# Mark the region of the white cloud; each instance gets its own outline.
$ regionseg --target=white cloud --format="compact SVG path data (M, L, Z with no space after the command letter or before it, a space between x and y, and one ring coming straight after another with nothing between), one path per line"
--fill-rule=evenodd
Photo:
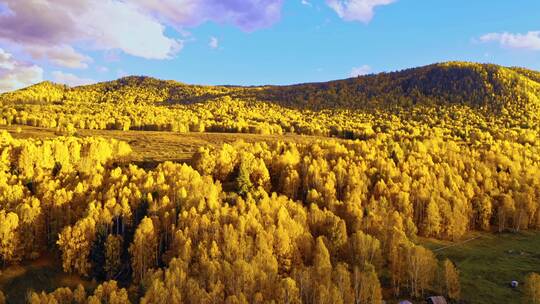
M90 60L88 56L80 54L74 50L73 45L98 50L120 50L128 54L148 59L169 59L183 47L181 41L167 37L164 32L166 27L156 19L148 12L143 11L138 7L125 1L109 0L92 1L88 0L4 0L12 13L0 15L0 41L21 47L27 51L34 59L41 59L45 58L55 65L71 68L84 68Z
M281 18L281 10L284 0L129 0L0 0L0 43L12 49L23 50L35 60L45 60L57 66L71 68L87 68L92 59L81 52L91 50L102 51L113 60L119 52L147 59L168 59L173 57L183 48L183 41L168 36L165 32L167 26L174 28L184 38L190 34L185 28L196 26L209 21L234 25L246 31L250 31L270 26Z
M97 68L96 66L96 71L98 71L100 73L105 73L109 72L109 69L107 67L103 66L98 66Z
M26 48L28 53L35 59L49 59L54 65L70 68L88 68L88 63L93 62L91 58L85 55L78 52L69 45L51 46L31 45Z
M368 65L361 65L363 66L351 68L353 69L351 70L350 74L350 77L354 77L366 75L370 73L371 73L372 70L370 66Z
M116 62L120 61L120 54L118 50L107 50L109 51L105 51L103 55L103 59L108 62Z
M4 92L18 89L43 81L43 70L38 66L18 61L9 53L0 48L0 92Z
M540 49L540 31L531 31L525 34L517 34L505 32L501 33L489 33L484 35L480 37L480 42L498 42L502 46L508 48L523 49L539 51Z
M61 71L53 71L52 73L53 81L57 83L65 84L71 86L75 86L86 85L96 83L96 81L92 79L86 78L81 78L73 74L69 73L65 73Z
M308 6L313 6L312 3L306 0L301 0L301 4Z
M91 40L91 44L96 48L102 50L119 49L131 55L148 59L169 59L183 48L181 41L166 37L164 33L165 27L152 17L139 11L138 8L128 3L109 0L107 1L95 1L92 8L83 14L79 21L81 25L82 29Z
M217 49L219 46L219 42L218 38L214 37L212 37L210 38L209 47L210 47L214 49Z
M370 22L374 15L374 11L377 6L381 6L388 5L393 3L398 0L326 0L327 5L331 8L337 13L339 17L347 21L358 21L362 22L366 24Z
M280 19L283 0L163 0L159 1L151 0L134 0L133 3L150 12L160 20L178 29L185 27L190 27L199 25L208 21L212 21L218 23L223 23L232 24L246 31L253 31L257 29L267 27L274 23Z

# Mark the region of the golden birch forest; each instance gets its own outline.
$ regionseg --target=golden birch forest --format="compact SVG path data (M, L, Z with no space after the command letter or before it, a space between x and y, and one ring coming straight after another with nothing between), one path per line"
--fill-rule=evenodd
M47 82L0 95L0 303L225 303L229 304L252 303L398 303L399 299L421 304L428 296L441 295L450 303L473 303L462 279L471 276L462 260L446 256L431 243L459 245L475 236L501 238L508 235L536 235L540 227L540 73L524 69L460 62L451 62L324 83L261 87L201 86L134 76L88 86L70 87ZM540 242L535 252L524 252L536 261L533 268L506 270L523 282L509 301L540 303ZM8 278L44 263L66 278L44 289L29 288L15 292ZM509 289L505 280L500 288Z

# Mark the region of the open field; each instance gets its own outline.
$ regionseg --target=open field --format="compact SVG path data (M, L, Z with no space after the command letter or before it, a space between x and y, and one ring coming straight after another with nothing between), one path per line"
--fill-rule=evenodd
M98 136L106 138L112 138L128 142L133 150L132 154L126 161L135 163L142 166L149 165L165 161L189 162L192 156L200 146L220 146L225 143L231 143L240 140L250 143L257 142L274 142L279 141L301 143L311 142L317 140L328 140L328 137L320 137L294 134L274 135L267 135L240 133L185 133L158 131L129 131L107 130L78 130L76 135L81 137ZM6 130L15 138L49 138L58 136L57 131L53 129L25 126L14 125L10 126L0 126L0 130ZM22 130L20 133L16 131L18 127Z
M521 232L516 234L506 233L502 234L472 233L463 239L478 238L464 243L438 250L436 250L453 244L448 242L429 240L422 240L422 244L435 251L439 259L449 258L454 262L461 272L461 278L462 298L467 299L466 303L482 304L503 303L524 303L522 299L522 289L525 276L531 272L540 272L540 232ZM516 280L522 285L517 289L512 289L509 285L512 280Z
M92 290L96 287L96 283L82 278L74 274L68 274L62 271L60 261L55 258L51 255L42 255L39 259L21 264L8 267L0 273L0 288L7 296L10 303L26 303L26 293L31 290L39 292L43 291L50 292L60 287L65 287L76 288L78 284L82 284L86 290Z

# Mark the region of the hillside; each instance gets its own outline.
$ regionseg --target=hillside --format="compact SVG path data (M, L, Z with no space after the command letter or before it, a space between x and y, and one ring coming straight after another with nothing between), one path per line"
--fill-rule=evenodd
M420 104L432 105L457 104L486 109L499 113L505 108L511 112L515 110L538 111L540 102L540 73L522 68L508 68L496 65L459 62L449 62L388 73L383 73L321 83L313 83L284 86L245 87L188 85L174 81L160 80L148 77L129 76L113 81L71 88L46 82L17 91L1 95L0 99L4 104L11 101L24 102L74 100L84 99L90 102L129 100L136 102L167 103L181 103L204 102L226 95L236 98L253 98L258 100L275 102L279 104L294 107L305 107L313 109L332 108L387 108Z
M482 107L499 112L503 107L514 109L538 110L540 91L539 73L523 69L513 69L495 65L457 62L449 62L395 72L364 76L343 80L321 83L269 88L262 95L272 100L284 102L289 105L306 105L319 108L323 107L381 107L408 106L416 104L435 104L439 105L450 104L460 104L475 107Z
M185 85L179 82L132 76L92 85L71 88L46 82L0 96L0 124L20 124L45 128L76 129L174 131L280 134L288 132L300 134L349 138L369 138L379 130L400 130L407 132L422 125L437 126L447 130L442 133L466 139L472 134L489 132L492 137L505 137L507 132L500 132L501 127L528 138L538 133L540 117L540 88L538 72L517 68L507 68L499 66L452 62L393 72L322 83L316 83L287 86L242 87Z

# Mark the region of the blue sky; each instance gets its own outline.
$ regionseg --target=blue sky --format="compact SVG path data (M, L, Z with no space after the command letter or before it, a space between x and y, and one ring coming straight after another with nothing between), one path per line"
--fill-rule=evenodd
M9 55L13 66L38 68L42 70L41 78L73 84L114 79L126 75L144 75L196 84L232 84L247 85L300 83L346 78L352 75L396 70L444 61L456 60L494 63L510 66L520 66L540 70L540 16L540 0L460 0L444 1L422 0L273 0L245 0L240 6L237 0L225 0L220 4L214 0L163 0L177 10L150 7L150 0L135 0L137 5L132 15L112 13L104 6L102 16L109 16L116 21L101 28L90 22L86 25L85 16L73 19L74 27L82 27L73 33L59 33L61 28L48 24L50 18L37 24L36 28L47 28L41 33L24 28L10 32L0 30L0 50ZM0 26L4 25L1 16L16 12L19 19L11 17L11 26L23 23L22 10L30 13L32 4L23 5L27 0L0 0ZM2 79L2 53L0 53L0 90ZM104 0L112 6L123 4L114 0ZM61 7L72 17L74 8ZM163 26L162 30L145 30L157 25ZM188 5L196 5L191 14ZM100 30L110 36L106 40ZM144 16L147 23L139 22ZM40 35L60 38L49 39Z

